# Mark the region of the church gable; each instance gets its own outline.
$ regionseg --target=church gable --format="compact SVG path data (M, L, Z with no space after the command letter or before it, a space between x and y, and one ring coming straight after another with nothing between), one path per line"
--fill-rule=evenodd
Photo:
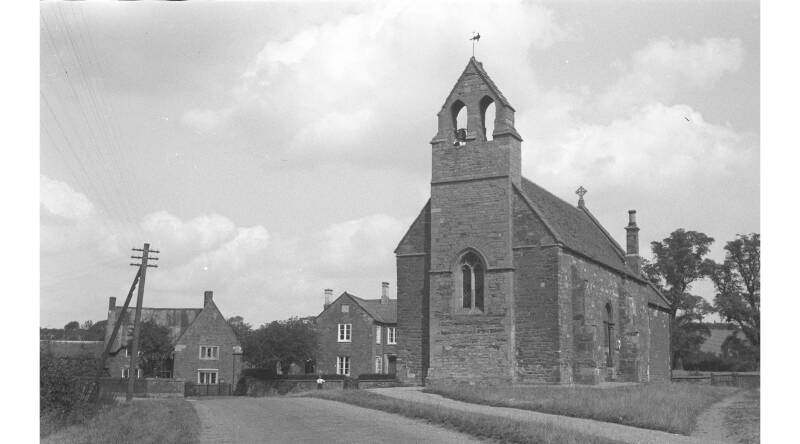
M430 234L430 199L407 231L395 250L395 254L399 255L410 254L416 254L429 252Z

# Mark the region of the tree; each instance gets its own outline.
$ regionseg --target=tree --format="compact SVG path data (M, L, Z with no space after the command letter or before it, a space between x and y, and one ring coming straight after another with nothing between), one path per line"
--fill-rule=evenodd
M283 373L288 372L291 363L304 363L315 356L317 341L317 333L311 324L297 317L281 321L275 321L261 326L246 337L243 346L243 358L253 366L261 368L275 368L276 364L280 363Z
M708 263L716 290L714 301L714 307L726 321L737 323L752 349L748 354L747 345L740 341L729 344L729 348L740 358L751 353L758 362L758 351L760 347L760 233L752 233L748 235L737 235L737 239L727 242L725 247L726 253L724 261L720 264L710 261Z
M107 320L103 320L92 324L88 331L87 336L87 340L101 341L105 340L105 333L107 322Z
M80 328L80 325L78 321L71 321L65 325L64 328L65 331L74 330L76 330Z
M670 303L672 368L678 368L686 357L698 351L700 346L711 333L702 323L703 317L714 310L710 304L701 297L689 293L693 283L709 275L708 265L704 257L709 253L709 247L715 240L701 232L677 229L661 242L650 242L655 261L643 261L643 273L651 281L666 295Z
M244 322L244 320L242 316L237 315L237 316L230 317L226 322L231 326L240 342L244 343L245 338L252 333L252 326L248 323Z
M159 372L164 371L170 371L172 367L172 357L173 345L169 335L170 331L167 327L161 326L151 320L140 323L139 344L139 351L141 352L140 363L144 377L150 377L159 376Z
M92 320L88 320L81 324L80 328L85 330L89 330L92 326L94 324Z

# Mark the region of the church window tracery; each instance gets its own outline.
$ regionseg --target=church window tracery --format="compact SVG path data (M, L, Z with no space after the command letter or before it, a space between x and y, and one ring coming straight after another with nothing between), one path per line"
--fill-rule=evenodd
M461 275L461 308L471 310L475 309L483 311L484 307L484 267L481 260L476 253L470 251L463 255L459 267Z

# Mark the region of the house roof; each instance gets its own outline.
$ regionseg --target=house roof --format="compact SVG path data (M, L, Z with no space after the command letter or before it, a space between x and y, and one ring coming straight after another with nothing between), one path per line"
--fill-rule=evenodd
M144 322L153 320L157 325L168 327L170 339L175 343L185 331L194 321L204 308L160 308L142 307L141 312L141 320ZM135 307L128 307L123 324L132 325L135 311ZM120 313L123 307L114 307L115 319ZM125 334L121 332L117 337L117 341L121 341ZM121 345L123 343L117 342Z
M363 299L351 294L347 292L343 292L337 300L343 297L348 297L361 307L361 308L377 322L388 324L393 324L397 323L397 299L388 299L388 303L386 304L381 303L381 299ZM320 315L334 305L335 301L326 307Z

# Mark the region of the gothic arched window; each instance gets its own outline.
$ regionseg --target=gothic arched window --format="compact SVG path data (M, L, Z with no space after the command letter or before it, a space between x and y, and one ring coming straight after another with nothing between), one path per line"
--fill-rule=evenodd
M459 263L461 286L461 309L475 309L483 311L484 306L484 267L481 260L475 252L466 252Z

